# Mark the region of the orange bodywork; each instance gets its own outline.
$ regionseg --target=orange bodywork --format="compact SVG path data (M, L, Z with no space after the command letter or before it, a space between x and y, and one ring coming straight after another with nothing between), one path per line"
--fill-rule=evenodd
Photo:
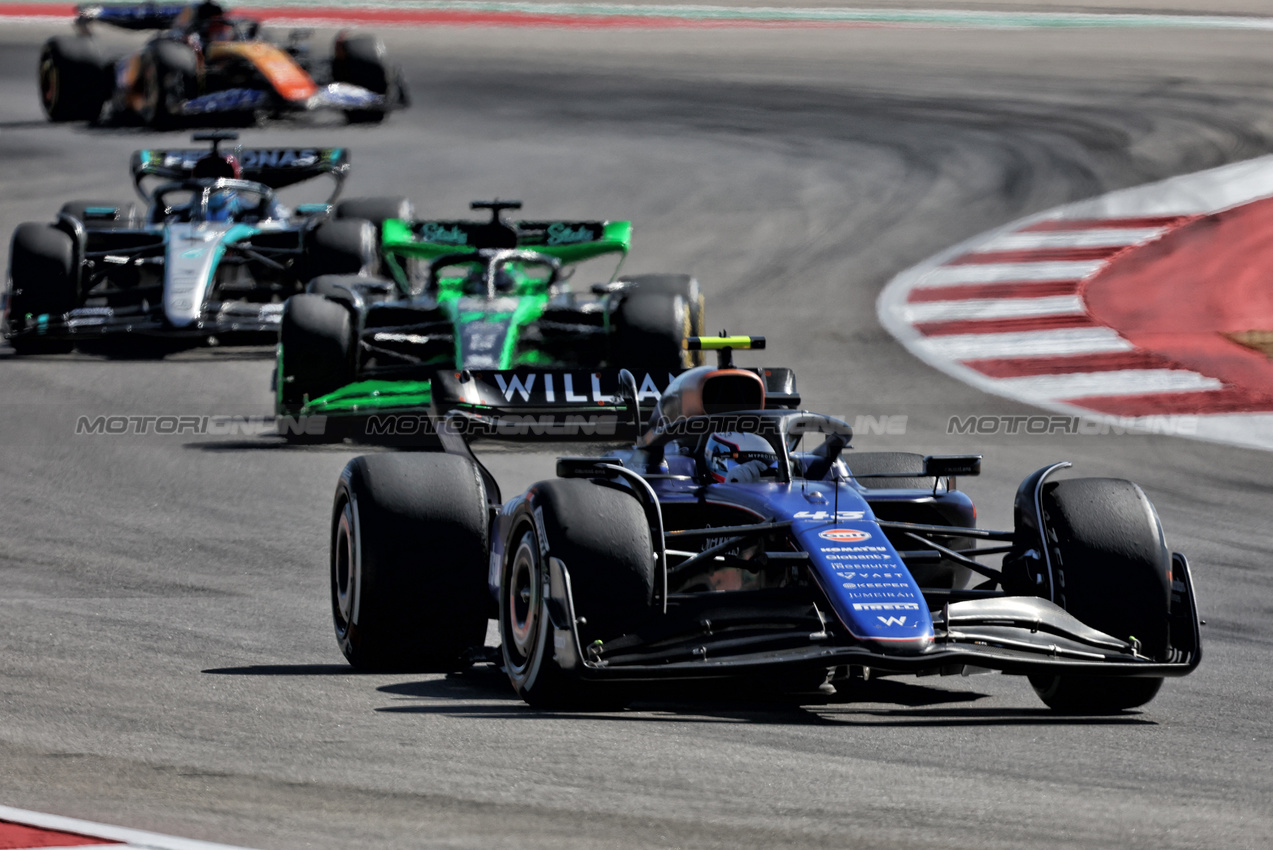
M303 101L317 93L318 87L307 73L286 52L271 44L260 42L216 42L204 48L207 61L214 62L222 58L237 56L249 61L270 83L281 97L291 101Z

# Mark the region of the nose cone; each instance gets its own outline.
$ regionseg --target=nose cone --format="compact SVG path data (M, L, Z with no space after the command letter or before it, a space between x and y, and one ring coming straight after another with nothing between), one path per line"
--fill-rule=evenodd
M213 275L223 250L221 242L229 226L214 224L173 223L169 227L165 264L164 315L169 324L176 328L188 327L199 319L211 288Z

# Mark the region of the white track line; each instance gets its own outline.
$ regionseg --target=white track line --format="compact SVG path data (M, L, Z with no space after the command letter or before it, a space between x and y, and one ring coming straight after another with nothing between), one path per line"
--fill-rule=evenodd
M1031 298L971 299L914 303L906 306L904 313L907 320L915 323L924 322L975 319L989 319L1078 314L1086 312L1084 305L1079 295L1065 295Z
M1084 261L1054 261L1015 263L999 263L941 266L925 274L915 285L926 288L981 283L990 283L1016 281L1027 282L1044 282L1081 279L1097 271L1105 264L1104 260Z
M995 380L1002 391L1024 398L1053 401L1096 396L1124 396L1171 392L1196 392L1219 389L1224 385L1218 380L1189 370L1155 369L1130 369L1121 370L1003 378Z
M960 361L965 360L1016 357L1044 357L1118 352L1133 350L1133 345L1111 329L1098 327L989 334L970 334L920 337L913 343L915 347L932 357Z
M1075 231L1010 233L990 239L978 248L983 251L1032 250L1054 248L1086 248L1131 246L1152 240L1166 232L1167 227L1134 229L1102 228Z

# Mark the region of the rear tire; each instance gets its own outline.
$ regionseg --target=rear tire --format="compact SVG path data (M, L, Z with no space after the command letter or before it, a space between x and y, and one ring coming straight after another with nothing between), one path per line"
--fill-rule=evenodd
M377 256L376 231L371 222L361 219L328 220L317 226L312 233L308 254L310 278L326 275L355 275L368 273L375 268Z
M368 197L364 198L350 198L335 204L334 218L338 220L353 219L363 219L371 222L379 230L386 219L403 219L410 220L414 215L414 209L410 200L404 197Z
M77 306L78 299L75 272L74 243L70 235L52 225L35 223L22 223L15 231L12 239L9 265L11 280L8 305L10 332L27 330L27 316L34 318L43 315L60 316ZM13 337L8 341L17 354L66 353L74 347L70 341L44 338L39 336L23 335Z
M1139 639L1143 656L1163 661L1170 647L1169 623L1171 582L1171 559L1156 512L1142 490L1132 482L1119 479L1073 479L1045 484L1041 499L1057 583L1056 602L1087 625L1124 640ZM1159 678L1135 678L1031 675L1029 679L1042 700L1054 710L1075 713L1113 713L1147 704L1156 694L1163 681Z
M446 671L460 668L464 651L484 644L490 603L486 579L489 545L489 525L485 489L473 462L450 454L383 454L357 457L346 466L336 492L331 531L331 575L333 618L338 642L349 663L362 670Z
M349 123L380 123L387 116L387 107L397 99L396 86L398 76L387 67L387 52L383 42L379 37L370 35L358 35L350 36L342 31L335 40L331 67L332 79L336 82L343 82L353 84L385 97L386 108L370 110L349 110L344 113Z
M542 588L548 577L548 557L560 558L569 573L576 615L584 621L578 626L582 644L615 638L639 628L652 614L654 571L650 530L643 509L633 496L614 488L578 479L546 481L535 485L534 506L527 502L520 510L501 571L499 603L499 621L503 664L518 695L534 707L562 709L618 709L628 702L626 691L600 683L584 682L567 674L555 662L551 626ZM541 512L542 526L535 518Z
M657 273L629 276L621 279L631 284L634 293L664 293L678 295L683 298L690 312L690 327L688 335L695 336L704 335L706 325L705 318L705 299L698 281L692 275L680 274ZM702 365L704 361L704 352L698 351L689 354L690 365Z
M378 274L389 278L390 272L385 262L379 255L379 247L382 241L384 222L389 219L411 220L414 216L414 207L407 197L368 197L347 199L336 204L334 214L335 220L369 220L375 228L376 261L373 266Z
M110 92L109 80L104 69L105 64L95 41L88 37L68 36L56 36L46 41L41 52L39 68L39 83L42 105L49 120L55 122L80 121L96 121Z
M691 327L691 312L685 300L679 295L668 293L638 293L624 298L614 313L612 326L614 361L611 366L633 370L662 371L673 372L689 366L690 361L683 342Z
M305 293L290 297L284 305L280 331L282 354L280 398L283 412L295 412L306 402L327 394L351 382L354 375L351 350L352 326L350 311L341 304L318 295Z
M177 124L181 117L179 109L182 102L198 95L198 61L193 51L184 44L168 40L156 40L150 44L142 55L140 75L143 91L143 103L139 115L145 124L156 129L167 129Z

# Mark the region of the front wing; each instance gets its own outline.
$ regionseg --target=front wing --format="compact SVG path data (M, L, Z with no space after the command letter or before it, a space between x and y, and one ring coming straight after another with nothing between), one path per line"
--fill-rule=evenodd
M1132 645L1089 628L1051 602L1035 597L1013 597L952 603L934 616L935 639L925 651L903 653L858 643L828 628L828 617L816 613L813 627L777 616L766 630L751 615L749 626L731 630L728 620L709 621L695 615L687 619L688 630L679 636L665 632L656 639L641 642L625 635L611 648L603 644L583 645L578 634L568 566L558 559L549 557L550 593L547 606L554 633L555 657L561 669L586 681L635 681L732 678L796 669L824 669L844 665L897 674L957 674L979 669L1018 675L1036 674L1143 677L1182 677L1196 669L1202 658L1198 611L1187 559L1178 553L1173 556L1173 572L1179 587L1172 600L1173 646L1171 660L1151 660L1139 655Z

